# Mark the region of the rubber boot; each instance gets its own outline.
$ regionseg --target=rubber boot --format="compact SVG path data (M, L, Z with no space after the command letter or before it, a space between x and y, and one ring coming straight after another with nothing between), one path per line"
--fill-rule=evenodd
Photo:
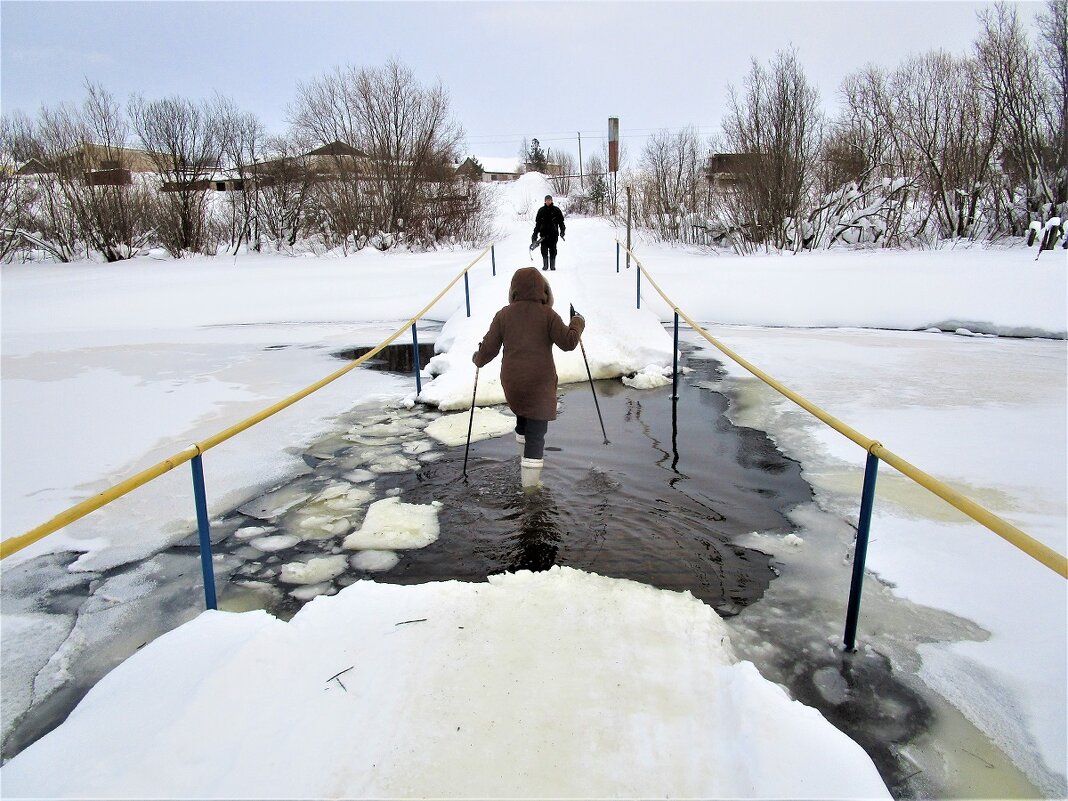
M525 492L533 492L540 484L540 476L544 463L544 459L536 459L523 457L521 461L521 481L522 487Z
M525 435L516 434L515 436L518 449L518 456L522 459L524 455L525 443Z
M543 255L543 266L542 271L548 271L549 267L549 259L548 255Z
M556 270L555 264L555 260L556 260L555 256L550 256L549 266L549 270L554 271Z

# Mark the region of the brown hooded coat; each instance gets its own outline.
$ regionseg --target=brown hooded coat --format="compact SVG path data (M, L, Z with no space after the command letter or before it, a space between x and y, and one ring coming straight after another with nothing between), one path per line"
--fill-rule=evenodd
M556 420L558 378L552 352L553 344L565 351L574 350L584 329L584 319L577 315L567 326L553 308L553 296L550 286L539 270L532 267L518 270L513 275L509 292L509 305L497 312L473 360L479 368L493 360L503 345L504 351L501 370L501 380L508 405L516 415L538 420Z

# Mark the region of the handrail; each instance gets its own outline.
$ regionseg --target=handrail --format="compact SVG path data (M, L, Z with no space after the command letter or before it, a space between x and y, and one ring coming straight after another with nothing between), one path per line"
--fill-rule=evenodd
M888 449L879 442L862 434L770 376L720 342L678 307L659 286L633 252L617 239L617 244L633 258L638 268L665 302L698 333L711 344L762 381L846 437L862 447L870 454L886 462L900 472L1064 578L1068 578L1068 558L978 504Z
M493 249L492 245L484 250L453 279L433 300L373 349L322 379L256 414L181 451L105 490L100 493L65 510L44 523L22 534L0 542L0 561L13 554L185 463L312 394L374 357L420 319L480 260Z

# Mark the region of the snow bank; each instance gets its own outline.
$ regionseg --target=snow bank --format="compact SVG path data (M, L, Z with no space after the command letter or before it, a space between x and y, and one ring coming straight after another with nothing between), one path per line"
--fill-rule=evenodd
M152 643L106 676L62 725L0 769L5 795L128 797L747 797L890 798L867 754L813 710L789 699L783 689L762 679L750 662L736 663L721 619L691 596L557 567L547 573L501 574L485 584L451 582L406 586L359 582L333 597L315 599L287 625L260 612L241 614L209 612Z
M651 364L671 365L673 340L653 313L615 302L614 298L586 290L581 273L547 273L554 295L554 308L567 322L571 303L586 317L587 325L582 338L591 373L594 379L614 378L639 372ZM470 408L475 369L472 358L497 311L506 304L512 272L498 268L498 276L472 291L472 317L457 314L445 324L436 342L437 354L425 368L435 378L424 386L418 400L446 410ZM485 406L504 403L505 399L500 380L501 353L479 370L476 405ZM585 381L588 377L581 347L566 353L554 347L553 352L560 385Z

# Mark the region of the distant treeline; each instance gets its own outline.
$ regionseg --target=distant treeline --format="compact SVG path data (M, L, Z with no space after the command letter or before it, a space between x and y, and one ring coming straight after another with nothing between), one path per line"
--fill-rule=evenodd
M845 243L872 243L882 246L929 246L945 239L991 239L1024 234L1031 223L1068 213L1068 11L1065 0L1049 0L1030 32L1024 30L1014 5L1000 4L979 14L980 32L969 55L937 51L914 56L891 70L871 64L842 80L839 112L830 118L821 111L820 99L794 52L782 51L767 66L754 62L739 87L731 86L722 135L706 142L692 129L652 135L634 166L613 185L595 178L581 198L591 210L622 209L618 186L632 186L632 212L637 222L667 240L726 244L737 250L823 248ZM602 155L586 165L586 174L604 173Z
M399 244L419 247L484 241L493 222L480 187L455 174L463 133L450 114L448 94L442 86L422 86L407 67L392 61L380 68L340 67L298 88L286 135L268 136L261 121L221 96L205 102L176 97L149 100L135 95L124 107L103 86L86 83L84 103L43 109L33 118L17 113L0 120L0 201L2 205L0 258L45 254L62 262L94 255L115 262L151 247L162 247L175 257L246 247L253 249L356 250L368 245L384 249Z

